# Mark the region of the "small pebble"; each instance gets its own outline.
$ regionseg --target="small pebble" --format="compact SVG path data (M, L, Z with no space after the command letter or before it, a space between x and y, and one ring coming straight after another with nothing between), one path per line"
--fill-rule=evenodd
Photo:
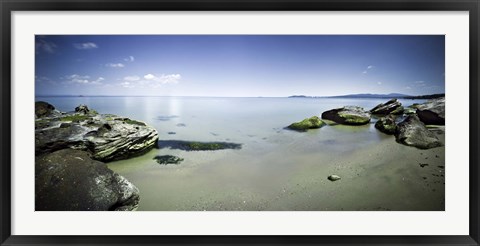
M329 177L328 175L328 180L332 181L336 181L341 179L342 178L337 175L330 175Z

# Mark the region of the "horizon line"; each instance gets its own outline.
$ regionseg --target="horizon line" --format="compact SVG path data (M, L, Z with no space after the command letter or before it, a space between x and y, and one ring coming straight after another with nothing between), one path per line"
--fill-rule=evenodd
M375 95L388 96L394 94L405 96L424 96L441 94L445 94L445 92L440 93L424 94L411 95L413 94L391 93L386 94L376 93L365 93L347 94L327 96L311 96L299 94L286 96L196 96L174 95L60 95L62 94L56 95L35 95L35 97L202 97L233 98L281 98L298 97L315 98L319 98L340 97L347 96L370 95Z

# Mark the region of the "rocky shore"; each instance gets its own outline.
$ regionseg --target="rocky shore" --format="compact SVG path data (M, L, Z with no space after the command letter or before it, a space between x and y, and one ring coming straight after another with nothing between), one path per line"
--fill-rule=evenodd
M141 155L155 146L158 140L158 134L156 130L143 122L110 114L100 114L94 110L90 110L86 105L80 105L71 112L60 112L52 105L46 102L35 102L35 153L36 157L35 170L35 196L36 210L136 210L140 198L138 189L131 183L123 177L108 169L104 162L129 158L135 156Z
M397 142L409 146L415 147L421 149L428 149L442 146L441 142L433 132L427 125L432 125L441 126L445 125L445 98L443 97L429 100L422 104L416 104L405 107L396 99L392 99L384 103L378 105L368 111L358 106L346 106L326 111L321 114L322 119L335 124L352 125L352 126L369 124L374 119L376 119L375 128L386 134L394 135ZM300 122L293 123L287 127L294 130L305 131L322 127L325 123L315 115Z
M192 159L189 153L203 151L207 157L210 151L233 149L238 150L250 146L232 142L213 142L170 140L159 141L158 131L144 122L111 114L101 114L81 104L70 112L60 112L52 105L46 102L35 102L35 207L37 211L130 211L138 209L140 198L140 191L134 184L108 168L105 163L142 155L155 147L159 149L160 155L151 156L152 152L139 158L147 157L160 165L189 165ZM286 126L287 129L294 130L293 136L309 131L328 131L337 127L344 127L361 130L363 126L374 125L384 140L383 145L389 148L398 148L416 153L426 160L440 159L443 143L443 135L445 120L445 98L437 98L421 104L403 105L396 99L392 99L378 105L369 110L356 106L346 106L325 111L318 116L312 116ZM328 175L324 175L325 182L333 182L337 185L351 179L350 173L337 173L337 169L328 169ZM134 182L144 190L143 181L139 179ZM424 168L424 161L423 159L419 168ZM155 197L151 194L143 194L147 197ZM423 153L427 149L435 149Z

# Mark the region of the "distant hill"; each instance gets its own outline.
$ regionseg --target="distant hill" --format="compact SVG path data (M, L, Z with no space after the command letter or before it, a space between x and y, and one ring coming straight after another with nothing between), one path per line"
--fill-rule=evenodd
M337 96L332 96L328 98L403 98L412 97L414 96L402 94L397 93L383 94L372 94L369 93L365 94L353 94Z
M439 94L423 95L415 96L397 93L383 94L374 94L366 93L364 94L353 94L336 96L322 97L314 96L298 95L294 95L287 97L290 98L386 98L390 99L394 98L401 99L432 99L441 97L445 97L445 94Z
M289 98L309 98L312 96L298 95L293 95L291 96L287 97Z
M408 96L402 98L406 99L433 99L442 97L446 97L445 96L444 92L443 94L433 94L429 95L413 96Z

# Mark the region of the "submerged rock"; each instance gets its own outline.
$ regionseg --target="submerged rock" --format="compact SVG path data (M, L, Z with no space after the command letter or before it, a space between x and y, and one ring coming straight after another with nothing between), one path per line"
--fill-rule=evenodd
M35 211L105 211L109 210L124 211L129 211L134 210L138 207L139 199L139 190L131 183L123 177L113 172L103 163L98 161L92 160L87 152L78 150L68 149L63 149L37 158L35 162Z
M314 116L310 118L307 118L299 122L293 123L287 127L290 129L300 131L305 131L309 129L316 129L326 125L319 117L315 116Z
M158 142L158 146L161 150L163 148L176 149L188 151L209 151L213 150L234 149L241 149L242 144L233 143L227 142L202 142L192 141L172 140L162 140Z
M428 130L424 124L419 119L417 115L410 115L402 122L398 124L395 133L396 141L405 145L410 146L416 147L420 149L427 149L432 148L439 147L443 145L440 141L435 134Z
M328 175L328 180L332 181L336 181L341 179L342 178L337 175L330 175L329 177Z
M442 98L434 99L428 101L422 104L420 104L416 106L417 110L416 112L420 120L427 125L445 125L445 99L443 96Z
M178 164L184 160L183 158L180 158L176 156L168 155L157 155L159 156L155 156L153 159L157 161L158 164L166 165L169 164Z
M380 131L386 134L390 134L390 135L394 134L397 126L396 125L394 116L390 115L388 115L388 116L380 118L375 124L375 128L376 128Z
M369 124L371 116L369 112L365 111L363 108L355 106L345 106L345 107L334 109L327 111L323 112L321 116L323 120L324 119L330 120L340 124L351 125L360 125Z
M154 147L158 139L158 134L156 130L142 122L109 114L102 115L90 110L86 111L84 107L81 113L74 113L64 114L59 117L55 117L43 118L36 121L35 142L35 152L37 156L42 154L49 153L60 149L69 148L84 150L91 153L93 159L104 161L110 161L128 158L134 156L141 154ZM37 124L37 122L45 122L41 124Z
M378 105L370 110L370 111L372 114L383 115L387 115L391 113L397 109L397 108L401 107L401 103L396 99L392 99L384 103Z

